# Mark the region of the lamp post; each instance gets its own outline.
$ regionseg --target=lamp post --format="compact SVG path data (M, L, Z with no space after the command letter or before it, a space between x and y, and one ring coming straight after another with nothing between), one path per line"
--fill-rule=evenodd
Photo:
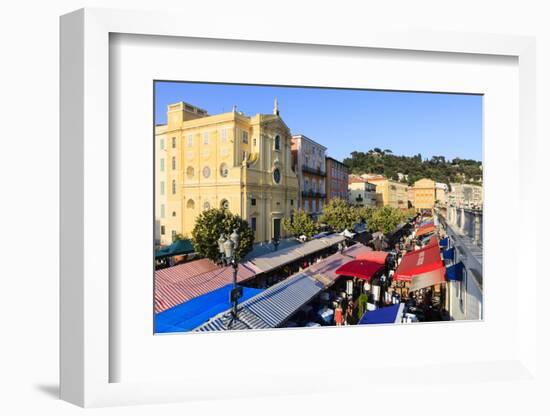
M218 240L218 247L223 263L227 265L231 264L233 271L233 287L230 293L230 302L232 305L232 317L227 327L231 328L233 322L237 317L237 313L238 299L242 298L243 288L237 285L237 274L238 270L237 251L240 241L240 236L237 231L237 229L234 229L233 233L227 238L225 234L221 234Z

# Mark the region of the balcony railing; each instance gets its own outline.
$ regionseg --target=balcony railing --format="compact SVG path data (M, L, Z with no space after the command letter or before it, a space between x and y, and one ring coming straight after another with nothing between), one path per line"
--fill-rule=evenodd
M302 197L319 198L326 198L326 193L322 192L317 192L310 190L308 191L302 191L301 193Z
M302 168L302 172L306 172L311 174L319 176L324 177L326 176L326 172L323 170L319 168L313 168L303 165Z

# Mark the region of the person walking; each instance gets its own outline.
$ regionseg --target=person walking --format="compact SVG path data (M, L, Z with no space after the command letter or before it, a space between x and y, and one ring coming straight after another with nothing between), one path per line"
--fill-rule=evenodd
M334 317L334 319L336 326L341 326L343 322L343 312L342 308L340 304L339 303L335 310Z

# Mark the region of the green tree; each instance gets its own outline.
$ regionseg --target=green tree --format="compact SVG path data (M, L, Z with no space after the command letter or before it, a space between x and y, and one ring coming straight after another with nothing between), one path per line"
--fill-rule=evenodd
M381 232L385 234L393 231L396 227L404 218L404 213L398 209L389 206L385 206L378 209L373 213L370 223L368 225L369 230L372 232Z
M361 294L356 301L355 316L358 322L367 310L368 296L365 294Z
M173 240L174 242L180 240L188 239L188 236L186 234L176 233L174 236Z
M319 221L328 225L335 230L340 232L346 229L352 230L355 225L360 221L357 210L346 201L339 198L332 198L325 206Z
M198 254L211 260L217 262L221 260L217 242L221 234L228 236L236 229L240 235L240 242L237 251L237 258L243 258L252 248L254 240L254 234L247 222L237 215L233 214L228 209L221 209L213 208L202 212L197 219L192 234L193 246Z
M289 233L296 237L301 237L299 236L304 235L310 239L319 230L317 225L309 216L304 210L299 210L294 212L292 221L288 218L284 218L282 222L283 228Z
M367 207L366 206L362 207L356 207L356 212L359 220L364 222L368 224L371 220L373 213L375 212L375 208L371 207Z
M394 155L390 149L381 150L380 148L375 148L366 152L361 152L355 151L351 152L350 157L344 159L344 163L354 174L373 173L382 174L389 178L396 179L398 173L403 173L408 175L408 183L410 184L419 179L426 177L438 182L446 183L455 181L480 183L483 173L481 161L457 158L449 159L441 155L435 155L423 161L421 153L411 157Z

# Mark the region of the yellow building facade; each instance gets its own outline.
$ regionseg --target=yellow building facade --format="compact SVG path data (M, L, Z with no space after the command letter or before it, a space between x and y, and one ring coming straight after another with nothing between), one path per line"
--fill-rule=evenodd
M424 210L426 209L433 210L435 206L436 196L436 191L435 182L430 179L424 178L419 180L414 183L414 198L415 202L414 205L415 209L420 210Z
M291 168L291 133L281 118L276 104L273 114L259 114L249 117L234 109L230 112L208 116L206 111L184 102L168 105L166 125L156 126L155 153L155 221L158 241L162 244L170 244L177 233L190 238L197 217L202 211L211 208L225 208L247 220L254 232L257 242L283 237L282 218L290 216L298 201L298 180Z
M402 183L388 179L380 175L369 175L368 182L376 185L377 201L377 207L390 206L394 208L404 209L408 209L408 203L407 184Z

